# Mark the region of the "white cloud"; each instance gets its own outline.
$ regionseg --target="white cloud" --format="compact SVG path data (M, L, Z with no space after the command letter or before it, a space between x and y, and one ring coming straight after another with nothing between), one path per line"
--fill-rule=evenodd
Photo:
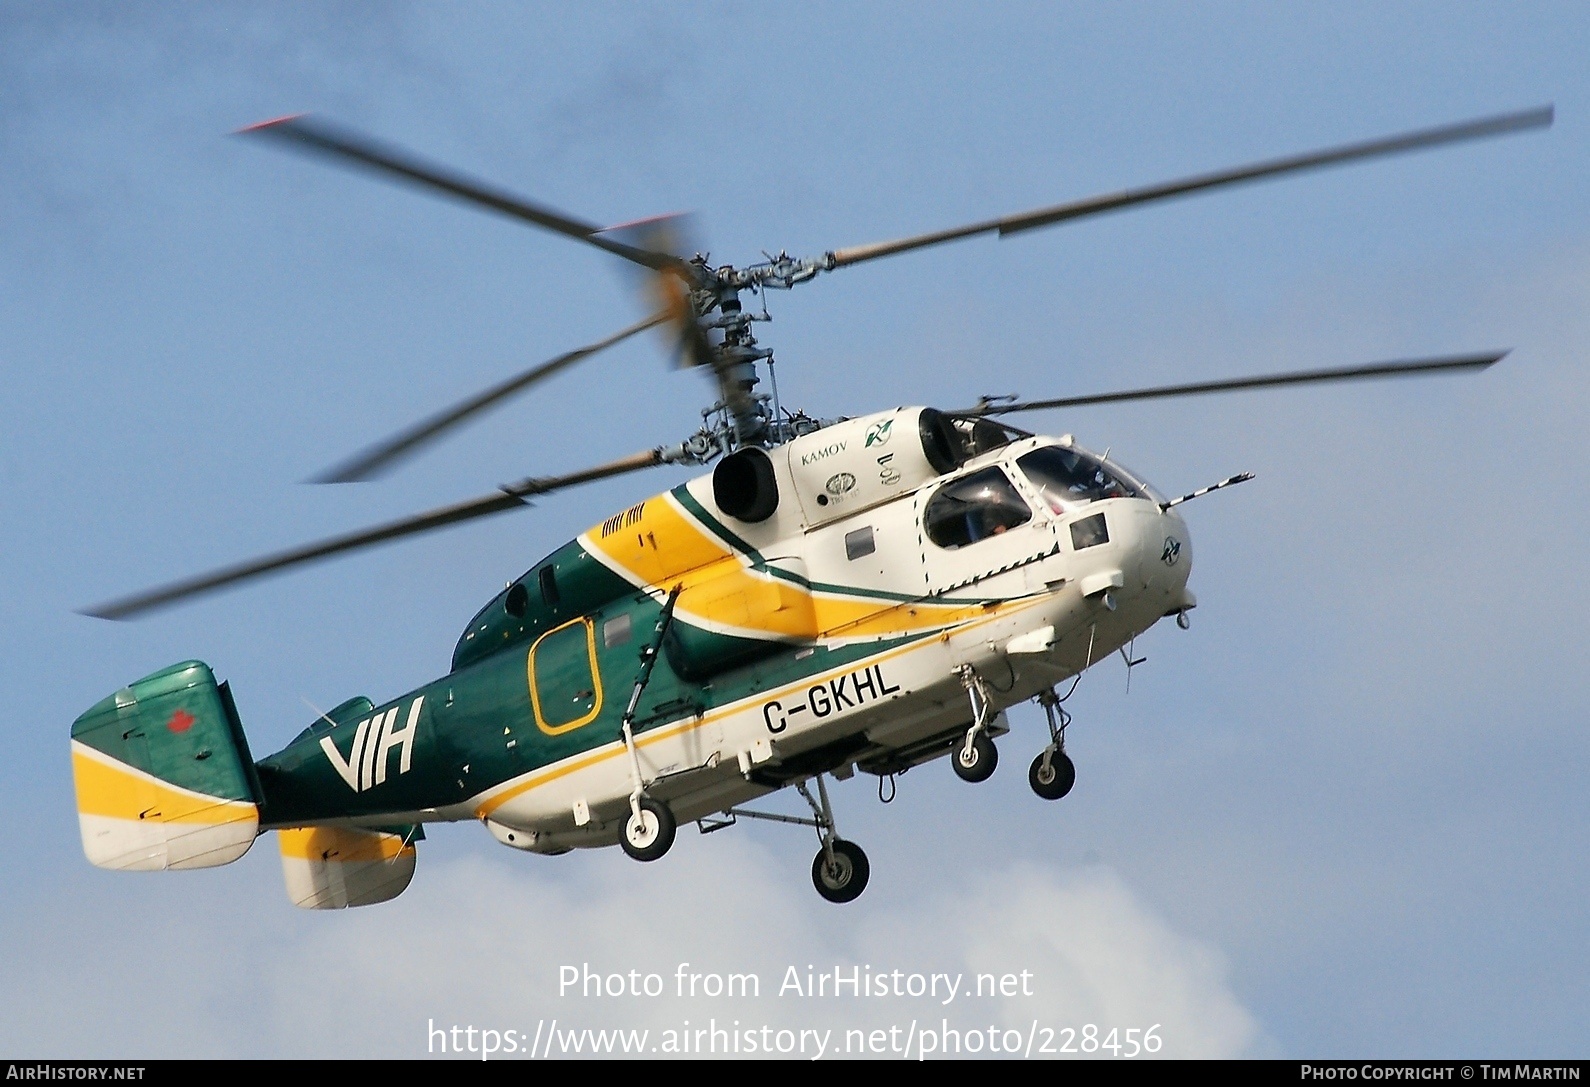
M91 877L90 893L66 897L51 929L8 951L9 968L0 988L8 1048L41 1055L409 1057L443 1049L427 1028L490 1028L524 1050L538 1030L646 1029L648 1051L715 1025L746 1050L782 1042L815 1056L819 1043L830 1058L862 1043L897 1052L930 1030L929 1057L951 1040L988 1055L991 1027L999 1050L1081 1049L1095 1034L1156 1026L1163 1056L1239 1056L1268 1048L1253 1017L1232 994L1221 954L1174 931L1108 868L1019 865L992 869L976 886L907 893L883 881L854 905L829 905L778 855L749 838L707 843L684 839L666 860L643 869L614 852L555 859L486 856L424 857L414 885L392 904L335 913L300 913L284 903L272 857L253 857L233 870L153 881ZM658 996L586 995L579 983L560 993L563 968L647 984ZM755 996L704 995L730 973L756 976ZM860 996L819 981L825 995L807 995L809 980L835 973L860 979ZM942 977L934 994L910 995L936 973L959 979L953 1000ZM1008 995L976 994L979 973L1005 984ZM680 972L699 975L695 997L679 997Z
M1036 1023L1035 1050L1082 1042L1084 1027L1157 1029L1167 1056L1238 1056L1260 1044L1258 1025L1230 992L1220 954L1169 929L1112 871L1096 867L1065 871L1028 865L1004 869L974 888L934 891L898 907L829 906L753 841L719 842L708 848L686 848L643 872L618 855L515 864L513 860L472 857L443 862L388 911L368 910L351 923L323 929L269 958L272 1018L260 1043L283 1053L403 1055L426 1052L428 1023L516 1030L522 1046L543 1020L564 1029L647 1028L654 1045L670 1030L770 1026L789 1031L828 1031L828 1053L859 1039L846 1031L900 1030L883 1045L902 1048L914 1029L956 1030L982 1033L976 1045L986 1049L991 1025L1006 1049L1019 1032L1024 1051ZM651 978L659 997L584 995L579 983L560 996L560 980L588 971L626 986ZM835 971L863 979L861 996L802 996L811 980ZM705 997L710 975L755 974L759 997ZM960 978L957 996L946 1003L947 980L935 996L892 995L937 973ZM1012 978L1009 996L974 995L978 974ZM701 975L696 996L680 998L681 973ZM865 996L868 975L891 996Z

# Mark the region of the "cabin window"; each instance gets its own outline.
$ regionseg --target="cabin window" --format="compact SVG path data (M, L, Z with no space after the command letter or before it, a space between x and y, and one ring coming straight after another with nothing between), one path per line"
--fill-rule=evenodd
M602 693L596 662L593 623L581 618L549 632L536 641L529 652L528 677L533 709L538 727L545 733L557 735L593 721L601 711Z
M631 640L632 628L632 616L628 613L623 613L607 620L603 626L603 636L604 648L609 649L626 644Z
M1080 550L1109 542L1109 538L1105 515L1101 513L1073 522L1070 526L1070 533L1074 550Z
M540 569L538 577L540 590L543 603L550 608L556 608L559 602L559 594L556 579L555 567L550 564Z
M1030 520L1031 510L1002 471L995 466L969 474L944 485L928 502L923 515L925 533L932 542L944 549L957 549L1003 533Z
M872 526L867 526L845 534L844 539L847 559L852 561L874 553L876 549Z
M517 618L522 618L528 610L529 598L529 592L522 583L516 583L508 591L504 602L504 606L507 613Z
M963 447L966 460L1003 447L1020 438L1030 436L1026 433L990 419L982 418L971 419L955 418L954 424Z

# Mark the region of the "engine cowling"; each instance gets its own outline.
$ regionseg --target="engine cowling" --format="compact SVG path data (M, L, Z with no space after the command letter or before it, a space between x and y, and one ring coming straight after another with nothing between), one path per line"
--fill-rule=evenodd
M933 408L915 407L879 412L838 423L790 442L784 451L797 500L809 527L824 524L910 492L924 483L959 466L964 459L963 446L947 416Z
M771 456L758 447L745 447L723 458L714 469L712 480L714 502L721 511L738 520L748 523L759 523L768 519L777 510L780 498L775 466Z

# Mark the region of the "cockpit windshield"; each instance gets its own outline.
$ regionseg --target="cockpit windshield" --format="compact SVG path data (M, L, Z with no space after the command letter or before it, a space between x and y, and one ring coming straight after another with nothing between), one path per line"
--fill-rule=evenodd
M1064 514L1094 501L1110 498L1147 497L1143 489L1123 474L1113 471L1097 458L1075 449L1061 446L1043 446L1019 458L1017 464L1039 493L1052 513Z

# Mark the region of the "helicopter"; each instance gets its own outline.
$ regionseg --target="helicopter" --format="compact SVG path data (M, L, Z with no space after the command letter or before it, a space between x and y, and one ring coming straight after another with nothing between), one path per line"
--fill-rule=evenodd
M86 610L119 621L300 565L529 506L533 497L670 463L712 469L598 522L518 576L474 615L456 644L448 674L382 704L360 695L323 712L278 753L254 759L230 688L204 661L184 661L132 683L92 706L72 724L71 749L82 846L90 863L113 870L196 869L234 862L267 830L277 831L288 897L301 908L332 909L390 901L411 883L425 823L476 820L506 847L546 856L615 844L639 862L662 859L688 821L707 834L758 818L816 830L812 884L827 902L852 902L868 885L871 864L860 846L840 835L827 781L874 775L882 798L900 774L942 758L963 781L984 782L995 770L1011 707L1033 700L1043 709L1048 731L1027 769L1031 790L1046 801L1066 797L1077 777L1064 741L1071 718L1059 689L1117 653L1131 666L1134 640L1165 618L1190 627L1192 546L1183 504L1254 478L1246 472L1171 498L1109 455L1004 422L1017 413L1241 390L1484 370L1506 351L1279 373L1039 400L986 396L959 410L909 405L831 420L788 409L760 386L774 359L752 328L771 319L741 299L796 287L851 265L986 234L1005 236L1229 186L1550 126L1549 105L1278 158L937 231L794 258L784 251L743 267L716 264L686 243L679 215L604 229L307 114L267 121L240 132L595 246L642 271L652 312L609 337L542 362L401 431L315 477L322 484L368 480L554 374L649 329L663 329L682 364L708 375L717 395L685 439L560 476L524 478L493 493L205 573ZM810 811L798 817L749 806L792 787Z

